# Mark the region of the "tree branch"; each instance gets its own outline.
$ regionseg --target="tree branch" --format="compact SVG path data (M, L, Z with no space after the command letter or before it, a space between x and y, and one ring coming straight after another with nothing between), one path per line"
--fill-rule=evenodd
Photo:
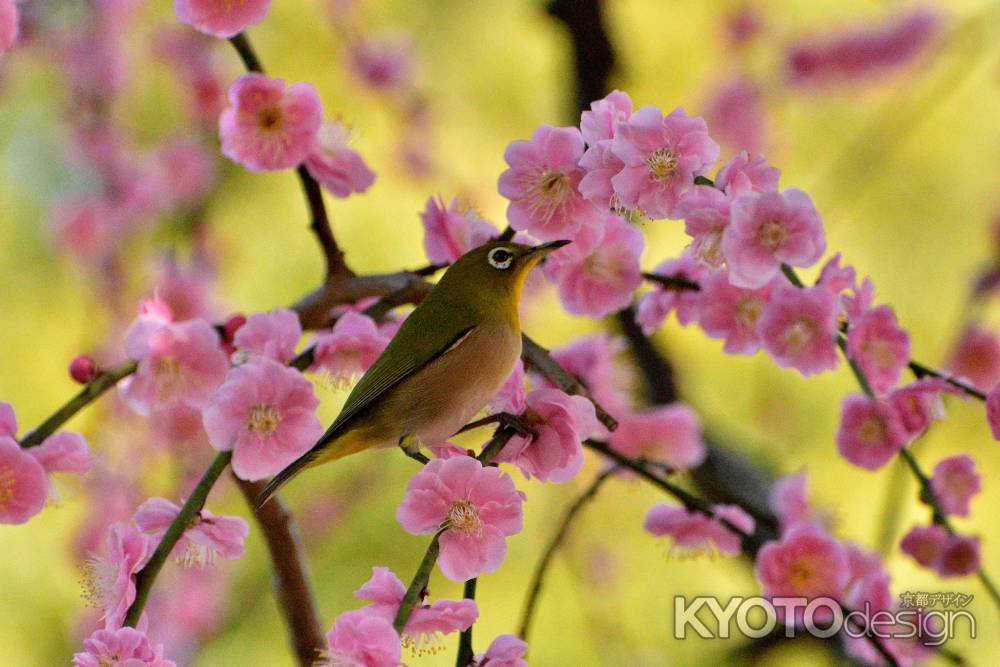
M474 658L473 639L473 623L467 629L461 632L459 640L458 652L456 660L456 667L468 667L472 662ZM465 582L463 590L463 598L474 601L476 596L477 578L473 578Z

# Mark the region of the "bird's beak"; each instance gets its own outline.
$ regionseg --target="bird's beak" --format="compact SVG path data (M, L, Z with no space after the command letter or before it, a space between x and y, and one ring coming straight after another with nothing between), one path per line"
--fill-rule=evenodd
M571 243L571 240L557 240L551 242L536 246L531 249L529 254L533 256L538 256L539 259L545 256L555 250Z

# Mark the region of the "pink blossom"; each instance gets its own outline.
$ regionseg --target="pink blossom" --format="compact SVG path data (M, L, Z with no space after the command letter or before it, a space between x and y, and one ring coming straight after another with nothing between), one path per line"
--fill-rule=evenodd
M756 560L755 571L764 595L769 598L802 596L812 598L824 596L839 600L849 579L848 556L845 547L812 524L799 524L790 528L779 540L766 543L761 549ZM796 621L801 620L802 608L796 610ZM780 607L776 610L781 617L785 609Z
M348 47L347 64L351 73L361 82L375 91L401 93L411 86L416 70L416 60L410 40L404 36L385 33L371 36L351 42Z
M837 368L839 361L836 344L837 326L837 304L834 295L823 287L795 288L781 283L772 291L770 300L760 317L758 331L764 348L780 367L794 368L806 376Z
M912 557L921 565L928 568L935 569L939 563L949 540L949 535L943 527L936 524L926 526L915 526L903 537L900 546L902 552Z
M19 28L19 18L16 0L0 0L0 57L9 50L10 50L18 38Z
M859 367L876 395L883 396L891 391L899 381L902 373L910 361L910 340L908 335L898 324L893 310L888 306L881 306L869 311L856 321L849 331L847 338L847 354Z
M718 172L715 181L715 187L723 191L731 198L753 193L777 192L780 175L780 170L772 166L767 165L765 158L761 156L751 160L747 151L741 151L738 155L725 164Z
M775 280L759 289L749 289L732 286L726 272L721 270L713 272L700 281L701 289L699 296L698 323L708 337L725 340L723 350L729 354L754 354L761 346L761 339L758 330L758 321L769 301Z
M820 85L832 83L853 83L889 72L915 60L941 30L941 16L935 11L923 8L916 8L892 17L881 25L869 23L825 38L812 37L791 48L787 55L789 74L793 83L800 85Z
M129 357L138 362L137 372L119 384L120 395L130 407L140 414L148 414L155 408L162 409L178 403L197 408L204 407L217 387L224 381L229 364L220 343L219 335L208 322L198 319L177 323L166 321L161 315L141 315L126 332L125 349Z
M136 597L135 574L143 568L152 552L154 547L150 539L134 526L117 523L112 526L108 536L105 556L92 556L86 565L83 583L85 597L90 604L101 611L106 630L113 630L122 627L126 614Z
M89 471L95 462L89 451L87 443L81 435L70 432L57 432L38 445L27 450L42 466L47 473L64 472L83 474Z
M314 360L310 370L314 372L321 370L329 373L338 386L346 386L357 379L372 365L388 344L389 339L382 335L371 318L365 315L351 311L347 311L339 317L331 331L317 335L315 339Z
M215 313L211 302L210 287L215 279L214 270L203 260L196 259L182 266L175 258L169 257L161 265L157 273L154 292L161 305L169 310L171 316L161 318L170 321L181 321L198 318L211 319Z
M485 653L475 655L473 664L477 667L528 667L528 663L524 658L528 649L527 643L514 635L504 634L496 637L491 643Z
M677 209L677 216L685 220L685 232L693 238L689 253L706 266L716 268L722 265L724 260L721 249L721 240L724 231L729 222L731 200L721 190L709 186L697 185L680 200Z
M241 0L237 2L220 2L216 0L174 0L176 14L180 21L192 26L202 33L220 38L227 39L263 21L269 10L272 0Z
M466 630L477 620L479 613L475 600L439 601L429 605L422 596L411 613L403 630L403 645L419 650L422 645L435 643L439 634L448 634ZM388 567L374 567L371 579L353 594L356 598L373 602L361 611L392 623L398 611L406 592L406 586Z
M533 476L544 482L563 483L574 477L582 465L584 458L581 442L596 432L599 427L592 403L584 397L568 395L558 389L540 388L528 393L525 401L526 405L523 417L539 433L537 438L517 435L512 438L497 457L498 461L515 463L528 480Z
M506 538L521 531L523 524L522 505L524 496L517 491L511 478L494 467L485 467L472 456L433 460L410 479L404 498L397 510L397 520L406 531L415 534L434 534L444 527L440 540L440 553L438 564L447 579L459 582L498 570L506 554Z
M244 324L237 329L233 337L233 345L243 353L270 359L286 365L295 355L295 348L302 335L302 328L297 314L289 309L279 308L269 313L252 313Z
M461 210L456 197L446 209L442 198L428 198L421 220L424 228L424 246L428 257L433 264L450 264L470 250L483 244L499 235L498 230L490 223L482 219L471 209Z
M839 453L852 464L872 471L877 470L890 461L905 445L907 441L906 432L902 425L898 414L888 403L858 394L847 396L843 401L840 426L836 439Z
M810 520L812 512L808 499L809 477L805 472L781 478L774 483L769 496L769 503L779 520L781 530L785 532L790 526Z
M15 412L12 405L4 402L0 402L0 437L16 438L18 427Z
M1000 340L992 331L976 326L969 326L954 347L945 367L954 377L968 380L980 391L987 392L1000 382Z
M375 181L376 175L368 166L361 155L347 146L350 135L349 129L339 123L325 123L318 131L316 148L305 160L305 165L311 175L329 192L336 197L345 198L354 193L365 193Z
M510 226L517 231L526 231L542 241L574 239L582 227L596 227L605 223L606 219L599 210L583 197L577 189L584 173L577 164L583 153L584 145L583 137L577 128L560 128L544 125L536 130L531 140L514 141L507 148L503 157L510 167L500 175L498 183L499 194L510 200L507 215Z
M605 97L590 104L590 110L582 112L580 128L584 140L588 146L594 146L600 142L613 140L618 124L627 121L633 112L633 107L629 94L615 89Z
M665 117L658 107L647 106L638 110L616 130L612 148L613 154L626 165L612 180L615 191L626 206L640 209L652 219L673 217L675 207L682 196L693 187L694 178L705 173L718 160L719 146L709 136L705 122L700 118L688 118L683 109L678 108Z
M979 571L981 562L980 541L978 537L968 537L951 535L941 555L941 559L936 569L939 575L945 578L967 576Z
M680 470L696 467L705 459L706 449L702 436L702 426L697 414L687 405L680 403L654 407L642 412L627 410L616 412L619 423L618 428L609 435L609 443L615 450L631 458L643 458L667 464L673 468Z
M841 295L842 306L847 319L849 323L855 322L871 309L874 301L874 286L870 278L866 276L860 285L851 290L850 294Z
M703 552L715 549L724 554L737 556L741 551L741 535L733 531L722 522L723 519L747 534L752 534L755 528L755 522L752 517L736 505L714 505L712 517L682 507L660 504L651 508L647 514L644 525L645 530L656 536L669 536L674 540L674 546L687 552Z
M644 238L640 231L616 215L607 212L604 216L603 236L595 247L588 248L583 244L573 244L549 256L544 267L546 276L556 283L559 298L566 311L574 315L582 315L597 319L626 307L631 302L632 294L643 282L639 261L645 244Z
M44 469L37 459L21 448L10 436L0 434L0 524L23 524L43 509L48 495L49 485Z
M98 376L98 368L93 358L87 355L77 355L71 362L68 369L70 377L76 382L82 385L86 385Z
M837 253L822 266L816 285L826 288L835 294L839 294L844 291L856 289L856 271L854 267L849 265L841 265L842 253Z
M261 360L231 369L226 381L215 394L203 414L205 430L212 446L221 451L233 450L232 466L234 473L242 479L257 480L274 475L310 448L322 434L324 429L315 412L318 402L312 384L297 371L269 359Z
M519 359L504 385L487 406L491 413L501 412L520 415L526 408L525 374L523 362Z
M552 350L552 357L572 375L580 379L590 390L599 403L609 410L616 412L628 404L628 396L634 383L634 376L625 365L617 361L616 357L626 349L626 342L621 338L599 334L579 339L564 347ZM543 386L553 386L543 378L538 379Z
M907 434L907 440L910 441L925 432L933 420L943 418L943 409L939 395L943 393L962 394L959 390L941 378L925 378L895 390L886 399L899 416L901 423Z
M753 288L761 287L777 275L782 263L805 268L813 265L821 258L827 247L821 218L808 195L800 190L790 189L782 192L768 192L740 196L732 203L730 224L726 228L722 240L722 251L729 267L731 282L736 286Z
M947 514L961 516L969 516L971 499L981 490L980 475L976 472L974 459L966 455L958 455L941 460L935 467L931 481L931 485L940 507Z
M73 667L176 667L175 662L163 658L163 647L158 645L154 649L145 633L130 627L97 630L84 641L84 651L73 655Z
M243 518L231 516L216 516L204 508L187 527L173 551L180 554L176 559L187 565L196 564L200 565L213 564L218 556L227 560L237 560L244 555L244 541L249 532L249 526ZM180 511L180 507L163 498L154 497L143 503L136 512L134 520L139 529L148 534L158 542L176 518Z
M650 335L661 327L670 313L675 312L679 323L685 326L697 320L702 303L701 291L679 287L670 287L656 283L654 289L640 297L637 309L636 319L646 335ZM654 269L653 273L660 276L684 279L699 285L708 272L707 266L696 260L689 250L679 257L662 262Z
M288 169L297 166L316 150L319 130L322 124L323 110L317 91L311 84L299 83L286 88L283 80L269 78L257 72L242 76L230 87L228 95L229 105L220 116L219 128L223 154L252 171L264 171Z
M359 611L350 611L339 615L327 637L328 647L322 661L317 664L332 667L399 667L401 660L400 638L390 621Z
M578 185L580 194L598 208L603 210L610 209L620 213L626 208L620 198L615 192L612 180L625 167L624 162L614 155L612 148L613 144L612 140L604 140L589 146L579 161L579 166L584 170L584 174Z
M891 576L886 570L882 558L877 554L868 552L854 544L848 543L844 545L848 560L849 577L845 587L844 604L851 609L864 609L866 604L872 611L887 610L892 608L894 601L890 586Z
M712 90L706 105L704 114L708 125L712 128L713 136L725 146L735 150L743 150L755 153L764 150L768 139L767 117L761 87L753 78L745 75L738 76L719 82Z

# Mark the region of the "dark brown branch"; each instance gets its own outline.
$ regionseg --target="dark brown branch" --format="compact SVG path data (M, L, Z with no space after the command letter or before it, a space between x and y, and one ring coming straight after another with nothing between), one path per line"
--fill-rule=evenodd
M275 573L274 583L277 599L287 623L296 656L301 667L311 667L316 661L318 654L326 645L315 603L292 517L278 498L272 498L270 502L258 509L255 515L266 541ZM250 507L266 483L241 480L233 476Z
M607 93L607 81L615 65L615 55L604 25L602 8L600 0L552 0L548 6L549 13L564 23L570 35L573 49L576 92L576 112L588 108L591 101L599 99Z
M313 292L301 299L291 307L297 312L304 329L321 329L331 324L330 313L336 306L356 302L367 297L386 297L391 294L396 293L393 299L398 299L397 305L410 302L418 302L431 290L431 285L421 277L407 272L345 277L335 277Z
M474 658L473 637L473 625L461 632L459 640L458 652L456 660L456 667L468 667L472 662ZM474 601L476 596L477 578L473 578L465 582L463 592L463 598Z

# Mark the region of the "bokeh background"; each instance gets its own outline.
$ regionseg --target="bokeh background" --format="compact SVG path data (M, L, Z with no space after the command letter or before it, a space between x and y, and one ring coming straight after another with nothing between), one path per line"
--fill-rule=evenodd
M972 303L971 285L998 253L997 215L1000 203L1000 9L995 1L953 0L922 4L936 17L934 36L906 62L862 77L803 85L789 75L787 56L793 45L819 42L845 30L891 25L914 4L857 0L731 2L612 0L604 3L605 22L619 62L611 81L640 104L710 114L721 84L736 78L757 88L757 148L782 170L783 186L806 189L823 215L831 248L874 279L878 301L891 304L912 337L915 358L940 366L965 325L974 320L997 329L996 308L985 298ZM379 175L368 195L328 201L335 233L356 272L383 272L426 265L418 213L430 195L457 196L502 227L506 202L495 192L508 142L529 137L539 124L575 124L572 54L567 30L536 0L333 1L283 0L250 36L271 75L317 85L328 113L353 127L353 144ZM206 260L212 306L218 317L287 305L316 286L322 270L294 173L251 174L219 158L219 180L199 210L164 215L123 240L114 274L74 261L54 231L54 204L95 188L94 174L72 149L71 64L54 53L50 35L72 33L86 13L29 1L30 33L0 64L0 399L15 404L22 429L33 427L76 391L65 367L79 352L120 359L120 336L140 297L151 293L170 255L181 268ZM811 379L777 368L766 357L726 357L719 343L671 321L654 339L674 364L682 393L717 438L775 476L807 469L814 500L834 517L837 535L874 549L887 544L894 591L957 591L973 594L979 636L948 645L975 664L989 664L1000 652L998 612L974 579L942 581L898 553L898 539L912 524L927 521L910 480L897 487L895 463L874 474L850 466L835 454L839 400L856 388L847 368ZM538 611L530 655L533 665L740 664L739 641L672 640L672 595L757 593L751 567L741 559L678 558L640 527L649 506L668 499L634 480L612 480L585 511L555 563ZM63 484L58 501L25 526L0 526L0 663L22 667L65 665L94 620L80 593L82 541L99 519L127 514L148 495L171 494L211 456L204 443L177 455L138 420L122 420L110 396L73 421L102 460L102 482ZM393 516L413 463L390 451L361 455L314 471L289 488L285 497L298 518L323 623L358 605L352 595L375 565L388 565L404 579L411 577L427 541L402 532ZM259 534L252 528L246 559L188 574L169 564L150 613L176 614L175 660L184 665L293 665L270 586L269 563ZM216 138L190 117L186 83L157 46L164 32L179 29L168 2L122 4L122 24L110 33L128 66L123 85L105 111L138 155L177 135L196 139L217 152ZM517 480L528 495L525 531L511 540L503 569L479 581L478 651L496 634L515 631L530 571L562 512L599 470L602 462L593 460L573 482L559 486ZM948 416L915 446L925 469L949 454L969 452L980 467L985 486L959 530L982 535L984 567L999 570L1000 450L990 436L980 403L948 399ZM409 43L416 66L409 99L369 87L345 66L346 24L363 36L395 35ZM554 296L542 289L525 307L525 330L549 347L611 326L556 314ZM646 223L645 268L678 254L686 244L680 222ZM820 644L786 641L764 655L766 664L819 665L837 662ZM208 48L224 86L242 73L234 51L221 40ZM231 481L222 480L208 508L251 518ZM453 664L454 640L450 637L435 656L403 656L412 665ZM321 417L331 420L347 392L320 385ZM436 598L461 597L461 588L434 574L430 587ZM760 24L734 44L733 25L749 16ZM887 529L883 511L892 496L903 500Z

